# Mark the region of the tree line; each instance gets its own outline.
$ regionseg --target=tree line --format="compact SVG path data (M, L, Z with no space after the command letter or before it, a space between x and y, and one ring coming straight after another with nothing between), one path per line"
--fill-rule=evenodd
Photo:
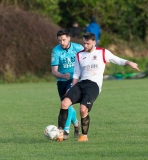
M71 26L73 21L77 21L81 27L85 27L89 22L92 15L97 17L97 21L100 25L103 31L109 34L117 37L127 41L135 41L140 40L146 42L148 41L148 10L146 6L148 6L148 0L109 0L111 1L105 0L94 0L96 1L88 0L51 0L30 0L32 1L26 0L0 0L0 3L4 5L13 5L17 7L21 8L27 11L35 12L40 14L51 19L55 23L63 27L68 28Z
M0 0L0 72L0 82L24 82L32 80L35 81L40 78L51 80L51 76L50 57L52 48L58 43L56 35L57 31L61 28L70 28L73 22L77 21L81 27L85 27L89 22L92 15L96 17L97 21L100 25L102 30L101 43L99 43L100 47L104 47L112 51L116 54L128 57L136 58L136 62L145 70L145 66L147 63L146 55L148 58L148 35L147 37L148 29L148 19L147 0L109 0L111 1L103 0L94 0L96 1L88 0L37 0ZM105 74L111 74L115 70L108 66L107 65ZM76 42L82 43L82 39L71 39ZM119 71L123 73L127 73L127 71Z

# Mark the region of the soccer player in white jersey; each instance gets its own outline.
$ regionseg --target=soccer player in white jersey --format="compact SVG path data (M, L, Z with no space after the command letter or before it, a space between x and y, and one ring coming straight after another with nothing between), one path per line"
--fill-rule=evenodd
M63 30L59 30L57 33L57 37L59 42L59 44L53 48L52 53L51 63L52 69L52 73L57 79L57 86L59 95L61 100L64 98L64 95L69 88L71 87L74 70L75 57L77 53L78 52L84 49L82 45L76 43L70 42L70 36L68 31L64 29ZM62 123L63 124L59 126L64 130L64 139L68 139L69 135L70 126L71 122L74 124L74 136L77 137L78 137L80 125L80 122L77 120L76 113L75 109L71 106L70 106L67 112L67 118L66 122ZM58 126L61 120L60 115L59 113L58 122ZM63 110L60 110L60 114L62 111Z
M80 52L78 52L75 61L74 73L73 78L72 87L68 92L65 98L62 100L61 105L62 114L60 115L61 117L61 121L65 124L66 116L65 112L66 113L69 106L73 104L80 103L80 108L81 124L82 134L78 139L79 142L88 141L88 137L87 136L89 128L90 121L89 112L92 108L92 106L94 102L98 96L101 91L103 79L103 75L106 63L107 62L111 62L115 64L126 66L127 65L134 69L138 71L140 71L137 64L133 62L120 58L112 54L109 50L95 47L96 43L95 40L95 36L92 32L88 32L83 35L83 42L84 50Z

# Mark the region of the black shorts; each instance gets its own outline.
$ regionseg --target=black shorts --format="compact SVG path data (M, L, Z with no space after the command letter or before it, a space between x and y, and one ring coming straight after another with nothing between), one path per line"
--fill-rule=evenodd
M70 87L71 89L72 79L65 81L58 81L57 84L58 91L61 101L63 99L66 92Z
M92 107L94 101L95 101L99 94L99 88L97 84L97 83L94 82L89 80L84 80L82 81L77 83L71 88L66 96L67 97L72 101L72 105L73 104L79 103L85 105L88 109L88 111L90 111Z

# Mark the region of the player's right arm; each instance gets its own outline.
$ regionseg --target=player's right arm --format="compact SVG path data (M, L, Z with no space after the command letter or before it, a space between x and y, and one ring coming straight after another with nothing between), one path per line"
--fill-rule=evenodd
M70 78L70 74L68 73L63 74L58 71L59 61L59 57L60 55L58 51L56 53L55 49L56 51L56 48L52 50L51 61L51 63L52 75L57 78L69 79Z
M78 79L73 78L72 85L73 87L78 81Z
M70 78L70 74L68 73L63 74L59 72L58 71L58 66L52 66L52 75L57 78L61 78L68 79Z
M80 64L78 59L79 55L77 53L77 56L75 58L75 63L74 70L73 79L72 86L74 86L79 80L81 73Z

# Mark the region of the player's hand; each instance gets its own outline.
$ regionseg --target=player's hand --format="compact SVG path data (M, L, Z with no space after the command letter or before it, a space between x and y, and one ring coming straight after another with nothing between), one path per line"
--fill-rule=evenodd
M132 66L130 67L138 71L140 71L139 67L138 69L138 64L133 62L129 62L131 63L128 65Z
M69 79L70 78L70 74L69 73L65 73L64 76L65 79Z

